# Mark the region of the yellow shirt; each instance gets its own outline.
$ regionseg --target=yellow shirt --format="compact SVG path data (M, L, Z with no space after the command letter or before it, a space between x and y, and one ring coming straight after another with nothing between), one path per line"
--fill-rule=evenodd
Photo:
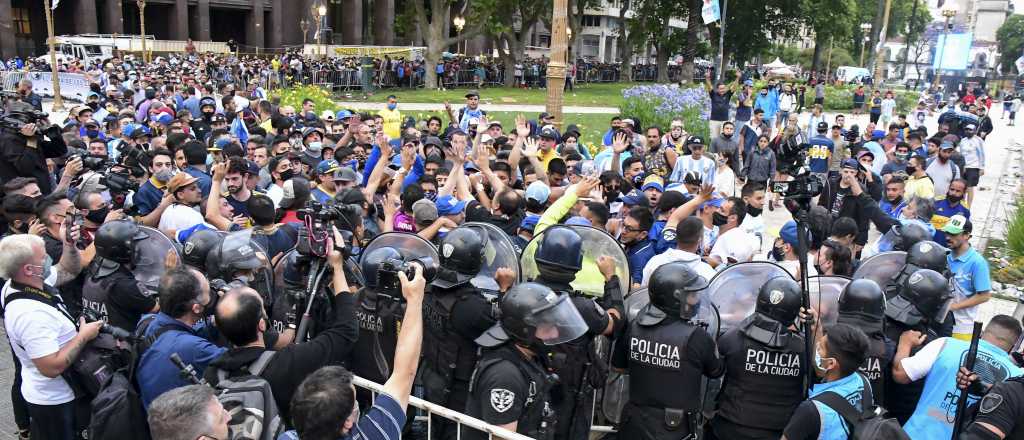
M401 135L402 114L397 110L389 110L385 108L379 111L378 113L383 119L383 130L386 136L392 139L399 139Z
M538 150L538 159L542 164L544 168L544 171L546 171L548 167L549 162L558 156L558 155L554 147L546 152L546 154L544 150Z
M935 195L934 188L934 184L930 177L926 176L918 178L913 176L909 176L905 183L905 197L919 196L920 197L930 199L934 199Z

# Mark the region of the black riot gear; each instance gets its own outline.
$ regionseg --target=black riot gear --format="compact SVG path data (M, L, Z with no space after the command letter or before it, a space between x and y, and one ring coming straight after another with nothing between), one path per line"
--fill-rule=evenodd
M791 278L783 277L779 277L768 280L759 290L755 312L789 326L795 320L799 313L799 309L802 304L802 292L798 283Z
M897 296L889 299L885 313L887 317L912 327L923 322L942 322L946 317L953 297L948 280L941 274L931 269L919 269L906 278Z
M135 252L135 241L144 240L149 237L133 222L129 220L119 220L106 223L100 226L96 233L94 242L96 250L96 256L122 264L132 263Z
M906 265L916 268L921 268L933 270L941 274L947 270L947 256L950 251L946 248L933 241L921 241L913 245L907 250ZM904 271L908 274L914 270Z
M380 269L380 265L387 261L401 260L402 256L399 251L391 247L382 247L363 255L361 259L361 268L366 279L365 287L375 291L380 285L380 276L376 275L381 273Z
M580 337L586 333L587 327L580 314L566 294L558 294L544 285L532 282L527 282L516 285L503 295L500 301L500 321L476 340L479 345L490 347L506 342L510 339L525 347L538 347L542 345L555 345L573 340Z
M562 226L553 226L544 231L544 236L534 256L539 267L548 266L574 273L582 268L583 253L582 249L583 243L579 234L571 228Z
M858 279L850 282L844 289L839 299L838 307L839 321L849 323L858 327L868 333L880 333L885 311L886 298L880 286L871 279ZM868 331L864 326L877 327L877 331Z
M891 237L894 251L907 251L915 244L924 241L930 240L932 236L924 226L916 222L907 222L894 225L891 231L893 232Z
M487 237L478 230L469 228L456 228L448 233L441 241L440 250L440 270L437 278L433 280L433 285L442 288L450 288L467 282L479 273L484 260L484 250L487 245Z
M672 262L659 267L652 273L649 283L650 304L666 314L678 313L682 319L690 319L694 317L700 305L701 294L707 286L707 281L683 262Z
M206 229L193 232L185 242L182 251L182 259L184 263L203 271L207 269L206 263L208 254L215 248L220 245L223 240L223 236L215 231Z

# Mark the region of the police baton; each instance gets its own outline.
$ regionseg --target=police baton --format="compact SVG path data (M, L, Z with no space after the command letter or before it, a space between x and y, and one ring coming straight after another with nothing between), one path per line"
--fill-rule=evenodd
M963 365L968 371L973 371L976 361L979 342L982 329L982 323L975 321L973 324L972 336L969 349ZM960 433L963 420L963 413L965 412L968 398L968 393L967 389L960 390L957 402L955 418L953 424L953 432L952 439L958 439Z

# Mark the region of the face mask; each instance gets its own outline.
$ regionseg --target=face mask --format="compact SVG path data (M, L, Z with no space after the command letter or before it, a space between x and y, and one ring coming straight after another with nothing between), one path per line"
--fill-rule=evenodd
M754 208L748 204L747 209L747 213L752 216L756 217L760 216L763 210L763 208Z
M174 174L174 169L166 168L157 172L154 176L158 182L162 184L166 184L172 178Z
M204 318L205 317L213 316L215 313L217 302L218 295L212 291L210 294L210 299L207 304L203 306L202 314Z
M645 173L641 172L633 177L632 180L634 187L641 187L645 177Z
M818 349L816 348L814 352L815 354L815 366L817 370L823 374L829 370L824 366L824 359L832 359L830 358L823 358L820 354Z
M429 200L433 202L436 201L437 196L437 192L433 191L426 191L428 192L424 192L424 197Z
M288 169L283 172L280 172L280 177L282 181L286 181L294 177L294 171L290 169Z
M87 136L91 138L98 138L100 133L99 132L98 130L87 130L86 133Z
M603 195L604 193L605 200L613 202L619 195L620 191L616 188L617 189L612 189L604 191Z
M387 106L388 110L395 110L395 109L397 106L397 104L391 104L390 102Z
M916 170L917 168L913 166L908 166L906 167L906 171L908 174L912 174L916 173Z
M712 215L712 222L714 226L722 226L728 223L728 217L718 212L714 212Z
M963 198L963 196L955 196L948 194L947 193L946 198L951 204L956 204L960 202Z
M813 266L817 273L819 274L823 274L824 272L824 271L820 265L816 263Z
M43 270L41 276L44 281L50 277L52 273L52 269L53 261L51 257L47 255L44 262L43 266Z
M309 143L308 148L310 150L321 150L322 146L322 142L316 141L314 141Z
M898 161L903 162L907 161L910 157L910 153L908 152L906 153L895 153L895 156Z
M93 223L100 224L104 222L110 210L108 206L102 208L97 210L91 210L87 215L83 216L88 220Z
M771 253L773 260L779 262L784 261L785 257L785 246L773 246Z

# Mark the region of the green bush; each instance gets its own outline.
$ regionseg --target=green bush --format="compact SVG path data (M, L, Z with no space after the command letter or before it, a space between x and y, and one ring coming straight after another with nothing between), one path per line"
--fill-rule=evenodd
M1006 247L1009 253L1013 257L1024 257L1024 204L1024 195L1017 196L1017 208L1015 212L1008 222L1006 236Z
M708 138L710 131L708 122L710 114L710 99L707 92L703 87L683 88L668 85L657 84L636 86L623 90L624 103L620 109L621 116L637 118L643 127L656 125L664 129L670 126L671 120L676 117L682 118L686 131L692 134Z
M343 108L332 100L328 91L321 87L310 85L302 85L276 90L270 93L274 96L279 96L281 100L280 106L293 106L297 111L301 109L303 100L307 98L312 100L318 113L324 110L330 110L334 112Z

